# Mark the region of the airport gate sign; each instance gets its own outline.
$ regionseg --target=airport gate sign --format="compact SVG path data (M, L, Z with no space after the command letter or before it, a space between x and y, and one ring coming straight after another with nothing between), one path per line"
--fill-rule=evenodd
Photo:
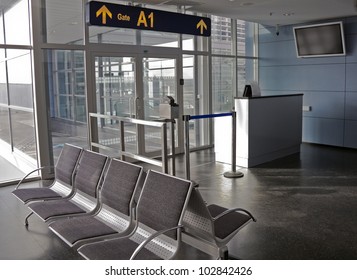
M209 37L211 34L211 22L210 18L189 15L158 10L148 9L146 8L94 1L92 1L87 4L87 21L90 25L123 28L146 30L168 32Z

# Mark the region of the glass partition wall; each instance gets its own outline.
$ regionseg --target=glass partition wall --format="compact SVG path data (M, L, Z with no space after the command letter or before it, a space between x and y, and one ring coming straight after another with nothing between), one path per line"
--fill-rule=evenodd
M87 116L86 93L84 58L84 51L78 50L45 50L45 56L44 58L46 67L45 69L47 78L46 81L46 91L49 105L48 112L49 125L54 159L56 160L61 150L64 143L70 143L78 146L87 148Z
M158 104L166 101L168 95L173 97L180 107L180 115L186 114L195 115L232 111L235 97L241 95L246 81L257 80L257 60L254 41L255 24L211 15L212 25L212 36L208 38L182 34L103 27L88 26L85 22L85 10L86 0L19 0L9 2L8 6L0 4L0 143L7 145L10 153L20 152L34 165L49 165L55 162L64 143L71 143L85 148L89 147L88 113L93 112L109 115L154 120L160 119ZM129 147L143 153L155 153L159 146L158 132L132 127L126 139ZM213 148L212 120L204 119L190 122L190 149ZM102 122L98 123L101 130L99 140L108 145L118 146L118 134L113 122ZM183 123L180 117L175 124L175 142L176 152L183 152ZM145 5L145 7L175 12L180 12L180 8L172 5ZM127 1L106 1L127 5ZM12 14L17 14L15 23Z
M11 1L0 4L0 163L1 161L0 186L21 179L24 174L33 168L37 167L37 151L36 130L34 110L33 87L32 46L31 42L30 29L29 4L28 0L23 0L19 1Z

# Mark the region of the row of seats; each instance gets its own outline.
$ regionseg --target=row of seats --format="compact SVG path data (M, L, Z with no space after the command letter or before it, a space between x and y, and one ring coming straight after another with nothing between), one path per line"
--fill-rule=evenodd
M182 241L187 243L217 258L227 258L228 252L226 244L239 230L251 221L255 221L254 217L244 209L228 209L215 205L206 205L197 188L193 188L192 182L176 177L150 170L146 174L141 166L108 157L102 154L80 148L69 144L65 144L54 169L55 179L51 186L42 188L20 188L28 173L15 188L13 194L30 208L31 212L25 219L25 225L29 227L29 217L34 214L48 224L49 228L67 244L75 248L85 259L174 259Z

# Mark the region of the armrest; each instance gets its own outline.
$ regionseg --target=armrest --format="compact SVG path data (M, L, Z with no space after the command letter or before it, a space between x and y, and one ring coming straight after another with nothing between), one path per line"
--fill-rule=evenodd
M21 179L17 185L16 184L15 190L19 188L19 187L27 177L33 173L46 168L53 168L53 166L44 166L33 170L27 174Z
M169 231L178 229L183 228L183 225L180 225L167 229L162 230L155 233L151 235L139 245L133 253L131 257L130 256L130 260L133 260L144 247L155 238Z
M255 223L257 221L252 214L248 211L244 209L240 208L231 208L233 209L228 209L225 211L221 213L215 217L213 217L213 221L215 221L230 213L235 212L242 212L246 213Z

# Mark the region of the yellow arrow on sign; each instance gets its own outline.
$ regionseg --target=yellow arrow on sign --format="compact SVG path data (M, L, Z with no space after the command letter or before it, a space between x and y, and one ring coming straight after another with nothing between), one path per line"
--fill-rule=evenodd
M198 30L200 27L200 33L203 34L205 28L205 30L207 30L207 26L203 19L201 19L198 23L196 27Z
M96 13L96 17L100 17L98 16L102 15L102 24L106 24L107 16L112 19L112 14L109 10L104 4Z

